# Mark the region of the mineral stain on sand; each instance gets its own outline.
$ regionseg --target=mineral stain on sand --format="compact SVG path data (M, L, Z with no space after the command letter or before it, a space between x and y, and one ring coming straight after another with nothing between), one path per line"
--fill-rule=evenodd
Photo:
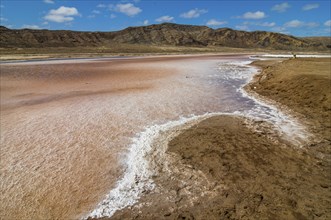
M231 191L231 182L248 182L257 160L250 162L251 158L247 156L247 162L242 161L247 179L231 178L233 164L223 165L228 173L222 173L230 178L227 187L216 174L220 164L197 165L194 161L198 157L216 160L210 155L199 155L209 149L217 155L225 156L228 154L217 153L221 140L200 146L208 149L196 148L196 152L181 152L175 147L181 131L194 125L200 131L196 119L192 124L189 119L182 128L180 117L189 118L191 114L203 115L209 112L224 112L230 114L234 113L267 120L275 119L273 126L278 132L270 133L270 124L261 121L256 124L253 120L236 116L231 119L223 118L230 130L220 128L226 134L242 128L246 136L253 132L252 140L259 140L253 136L276 137L261 143L285 147L289 143L277 138L283 127L297 125L284 123L288 118L278 118L278 112L244 96L240 89L253 75L252 69L247 68L242 61L247 62L247 57L208 56L197 57L165 58L128 59L108 62L107 60L76 63L56 63L22 64L18 65L6 64L1 66L1 108L1 127L1 146L6 147L1 152L1 179L1 200L9 201L1 207L1 213L6 213L4 217L45 219L62 218L79 218L85 216L98 202L102 201L111 188L116 189L116 180L123 178L126 174L122 175L125 167L126 153L134 135L143 132L145 128L177 121L180 125L151 134L162 138L157 140L157 146L164 146L164 152L156 151L146 165L155 168L145 181L136 176L130 176L130 183L134 180L134 189L138 185L137 197L129 197L133 202L125 204L130 205L141 199L129 209L117 205L116 210L125 208L117 213L112 218L143 218L190 217L197 218L206 214L232 217L256 214L255 210L264 211L250 204L241 209L237 205L237 192L249 185L239 185L237 190ZM222 205L233 207L224 209L211 200L206 200L205 206L217 208L203 212L203 199L209 196L216 201L222 195L229 200ZM248 199L272 203L264 195L247 193ZM301 211L291 212L281 208L277 209L286 216L300 216ZM210 136L204 133L191 133L201 141ZM155 201L159 201L161 195L169 195L164 204L155 205ZM243 136L230 136L229 143L244 140ZM163 164L153 159L161 156L167 157L167 163ZM286 188L287 180L281 183L279 179L281 196ZM309 211L309 215L328 216L323 212ZM167 143L172 139L169 150L172 154L166 153ZM309 170L309 166L301 165L292 172L302 168ZM297 207L310 206L309 203L298 203ZM114 213L114 209L104 212L106 216ZM328 185L324 185L325 175L320 180L324 188ZM218 68L223 65L226 71L222 73ZM255 154L242 148L244 154ZM146 89L138 90L126 89L138 87ZM289 175L280 171L279 177ZM139 135L133 144L140 143ZM225 135L211 132L216 137ZM231 69L236 77L231 79ZM262 125L260 132L256 133L256 129ZM270 175L278 172L264 171ZM33 105L21 105L31 101ZM57 99L46 99L53 97L65 97ZM39 99L47 102L33 102ZM107 93L101 91L121 91ZM238 173L243 168L238 165ZM219 123L214 129L219 130ZM121 191L119 195L127 195ZM275 155L282 154L277 151ZM195 212L192 207L197 207ZM236 126L232 129L231 124Z

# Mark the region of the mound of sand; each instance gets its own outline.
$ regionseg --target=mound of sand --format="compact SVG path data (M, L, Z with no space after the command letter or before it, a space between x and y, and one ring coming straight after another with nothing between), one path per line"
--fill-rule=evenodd
M263 72L255 77L255 82L249 85L250 88L262 96L267 97L280 103L288 107L294 111L301 114L309 122L314 133L318 133L323 138L331 142L331 62L330 58L301 58L297 59L291 59L279 63L264 61L259 61L252 63L258 66L264 67Z

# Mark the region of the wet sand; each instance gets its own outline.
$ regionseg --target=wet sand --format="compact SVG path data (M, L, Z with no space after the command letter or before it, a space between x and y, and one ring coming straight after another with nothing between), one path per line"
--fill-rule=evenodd
M116 124L111 123L105 128L102 124L102 112L98 113L93 107L83 103L90 102L97 106L99 97L139 93L150 90L156 85L151 81L172 75L172 71L162 70L156 72L152 69L142 68L137 72L132 64L126 63L124 69L122 64L84 63L86 64L69 64L9 66L1 66L1 137L2 141L1 150L1 219L68 219L77 218L95 205L116 181L123 172L121 161L123 151L122 146L115 147L109 142L117 140L120 132L116 130ZM109 120L109 116L105 115L103 120Z
M168 162L160 162L159 173L153 178L158 186L154 191L146 191L137 204L116 213L111 219L244 219L331 219L331 153L330 149L331 143L330 136L331 124L330 79L330 59L298 59L281 62L259 61L254 64L263 67L263 72L257 75L253 83L246 87L252 93L257 93L270 101L277 100L280 109L293 114L308 126L310 132L316 135L314 139L298 146L293 145L281 137L272 129L272 125L264 121L253 121L246 118L235 116L217 116L209 118L189 128L177 132L175 136L168 134L162 134L171 138L170 142L165 138Z
M220 108L221 103L216 103L207 98L213 96L216 86L208 86L209 90L197 83L200 73L209 73L203 70L211 63L216 63L218 59L241 59L241 56L209 56L179 57L170 57L84 61L55 61L9 64L1 64L1 159L0 163L1 173L1 183L0 187L1 199L0 211L2 219L76 219L86 215L99 203L123 174L127 149L132 137L143 130L146 126L176 119L182 115L197 114Z

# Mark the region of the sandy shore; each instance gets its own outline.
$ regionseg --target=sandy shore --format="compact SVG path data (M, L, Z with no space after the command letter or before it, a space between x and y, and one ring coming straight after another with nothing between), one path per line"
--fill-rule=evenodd
M287 141L277 136L268 123L235 116L218 116L209 118L196 125L183 131L169 142L167 153L173 157L170 168L160 170L160 174L153 178L159 187L152 192L146 191L140 200L138 204L115 213L111 219L258 219L331 219L331 163L330 138L331 124L331 107L330 90L331 80L329 59L306 59L287 60L281 63L273 61L259 61L254 64L264 68L262 72L256 76L254 82L245 88L251 92L277 102L280 108L293 114L308 126L310 132L315 135L315 139L300 146L294 146Z
M258 61L253 63L253 64L264 68L263 72L255 77L255 82L249 85L250 89L265 97L275 101L288 107L296 113L300 114L304 121L308 122L313 133L317 134L323 139L331 141L331 129L330 125L331 115L331 73L331 63L330 58L299 58L301 59L287 60L279 64L269 61Z

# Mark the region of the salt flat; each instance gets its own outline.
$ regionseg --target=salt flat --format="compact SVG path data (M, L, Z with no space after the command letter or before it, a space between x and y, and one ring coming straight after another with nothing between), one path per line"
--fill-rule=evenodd
M211 80L217 71L217 65L220 59L247 59L243 57L193 57L183 57L105 60L81 61L65 61L11 64L1 64L1 200L7 202L0 207L5 218L34 218L39 219L62 218L77 218L93 208L112 187L122 174L127 148L132 138L147 126L176 119L181 116L185 116L221 110L231 111L237 107L228 105L222 101L222 88Z

